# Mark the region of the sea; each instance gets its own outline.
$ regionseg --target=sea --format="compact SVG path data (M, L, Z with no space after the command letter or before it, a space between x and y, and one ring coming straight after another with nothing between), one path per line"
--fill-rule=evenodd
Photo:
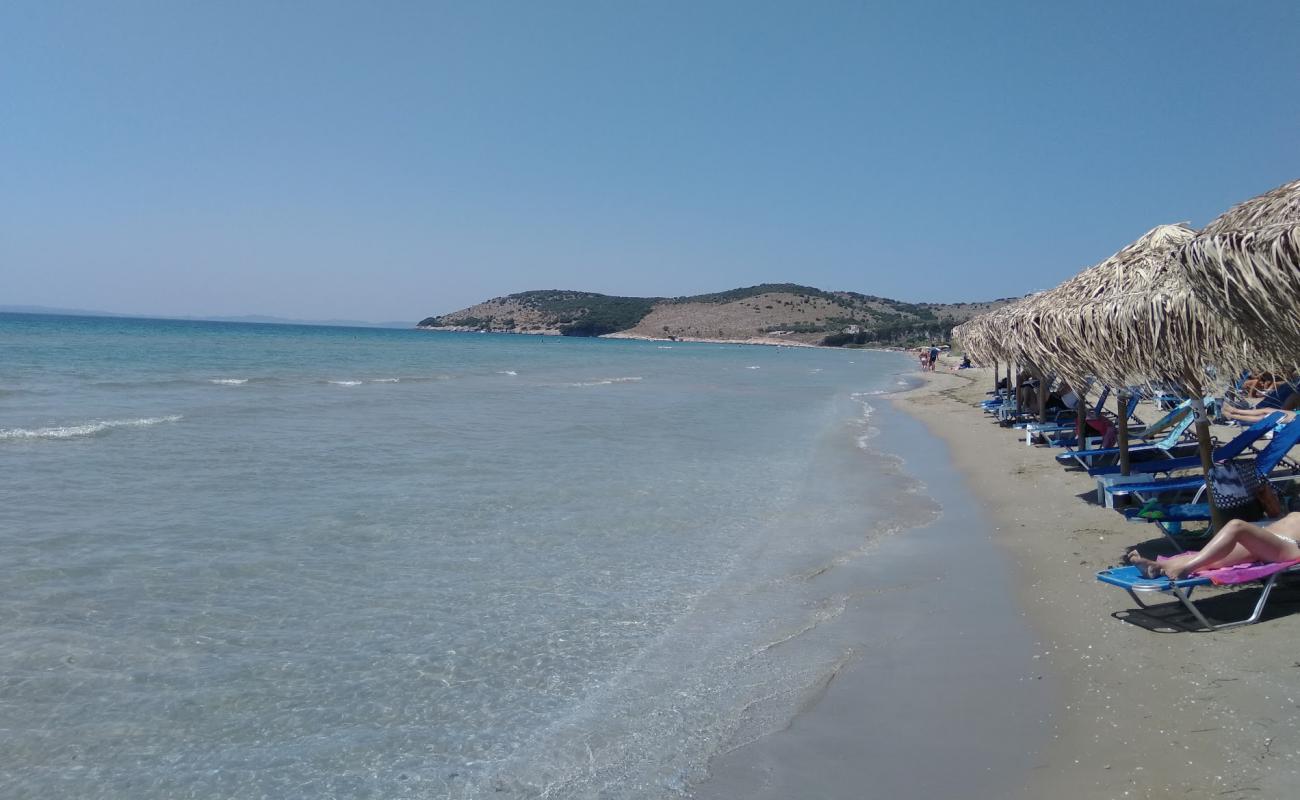
M824 588L817 577L870 554L881 541L939 513L895 457L874 444L873 416L884 394L902 388L913 360L889 352L123 318L0 314L0 796L8 798L687 798L711 760L785 727L855 654L835 625L848 599Z

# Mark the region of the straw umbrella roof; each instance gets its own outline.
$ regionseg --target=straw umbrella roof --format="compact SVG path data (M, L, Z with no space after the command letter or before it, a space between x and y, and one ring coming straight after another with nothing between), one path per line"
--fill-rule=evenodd
M1213 221L1177 254L1188 281L1217 315L1241 327L1271 363L1288 367L1300 363L1300 180L1296 180L1237 205Z
M1105 260L1018 307L1007 332L1030 361L1054 371L1074 384L1093 374L1106 385L1119 386L1142 383L1175 383L1192 392L1201 393L1212 384L1204 369L1208 364L1228 368L1219 372L1226 378L1241 360L1244 343L1237 328L1209 310L1195 294L1174 257L1196 234L1184 225L1160 225Z
M1008 326L1012 324L1015 309L1032 299L1035 295L971 318L953 329L951 337L962 345L964 351L980 364L989 365L995 362L1027 362L1026 358L1017 345L1018 340L1008 334Z

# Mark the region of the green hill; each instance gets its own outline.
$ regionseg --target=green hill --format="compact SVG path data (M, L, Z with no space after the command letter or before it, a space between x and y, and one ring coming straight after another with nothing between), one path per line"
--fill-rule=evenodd
M574 336L608 335L658 339L694 339L780 342L842 346L865 345L902 345L946 339L952 327L974 315L1010 302L1006 299L987 302L950 304L910 303L852 292L833 292L796 284L761 284L722 292L674 298L610 296L596 293L560 290L529 291L496 298L449 314L428 317L417 325L422 329L554 334Z

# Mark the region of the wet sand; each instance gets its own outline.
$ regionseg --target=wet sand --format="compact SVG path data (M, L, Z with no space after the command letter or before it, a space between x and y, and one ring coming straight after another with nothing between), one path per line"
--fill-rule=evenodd
M1273 798L1293 795L1300 785L1300 591L1279 587L1261 624L1215 633L1172 632L1154 616L1130 615L1134 605L1124 591L1096 582L1094 572L1117 563L1125 549L1138 544L1160 547L1158 530L1092 504L1093 480L1055 464L1052 449L1026 447L1018 432L996 426L975 407L993 382L990 370L925 373L925 386L894 397L895 405L914 419L885 415L883 447L907 454L905 467L945 509L939 521L892 537L862 563L840 571L833 579L878 589L852 610L863 640L860 656L843 669L786 729L715 759L697 798L1065 798ZM1258 594L1251 589L1226 592L1214 612L1243 615ZM1153 420L1160 413L1144 407L1139 414Z
M1005 798L1015 793L1040 757L1036 751L1052 731L1053 681L1035 655L1041 648L1023 617L1012 584L1015 578L1002 552L992 544L993 526L952 468L946 445L880 397L874 419L882 433L872 442L886 452L906 454L900 469L922 483L912 485L916 504L936 502L944 509L937 520L884 539L864 557L842 565L822 576L827 591L849 593L857 599L843 617L853 626L854 656L786 728L713 760L710 779L693 793L700 800L747 798Z

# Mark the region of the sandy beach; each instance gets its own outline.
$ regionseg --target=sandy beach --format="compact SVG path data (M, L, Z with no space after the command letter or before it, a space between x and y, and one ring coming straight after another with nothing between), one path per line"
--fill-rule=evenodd
M892 396L894 416L884 416L886 449L904 454L901 468L944 512L885 541L866 560L834 578L871 599L852 608L862 649L786 728L715 759L696 799L921 797L1102 799L1282 797L1291 795L1298 784L1300 665L1294 641L1300 622L1300 593L1279 585L1261 624L1214 633L1173 632L1149 621L1147 627L1117 618L1135 607L1124 591L1096 582L1094 572L1117 564L1128 547L1166 548L1154 525L1132 522L1090 501L1096 487L1086 475L1059 467L1048 447L1027 447L1019 431L998 427L976 407L992 383L991 370L953 372L946 363L938 372L922 374L923 386ZM1210 607L1227 618L1245 615L1259 593L1254 588L1221 592L1227 604ZM1144 406L1138 415L1155 420L1160 412ZM1215 430L1221 441L1233 430Z
M1117 564L1126 548L1159 538L1154 525L1130 522L1088 500L1094 484L1085 474L1067 471L1055 463L1052 449L1026 446L1019 432L997 427L975 407L993 383L990 369L954 372L925 373L926 385L896 397L896 405L920 420L951 448L953 463L996 526L995 540L1013 565L1021 606L1040 642L1039 658L1059 689L1050 740L1026 783L1027 798L1156 798L1281 797L1295 792L1300 742L1295 713L1300 693L1300 664L1294 640L1300 628L1300 593L1279 587L1261 624L1214 633L1160 633L1112 616L1135 607L1124 591L1096 582L1095 571ZM1254 603L1256 589L1229 592L1233 606ZM1160 413L1144 407L1138 413L1150 421Z

